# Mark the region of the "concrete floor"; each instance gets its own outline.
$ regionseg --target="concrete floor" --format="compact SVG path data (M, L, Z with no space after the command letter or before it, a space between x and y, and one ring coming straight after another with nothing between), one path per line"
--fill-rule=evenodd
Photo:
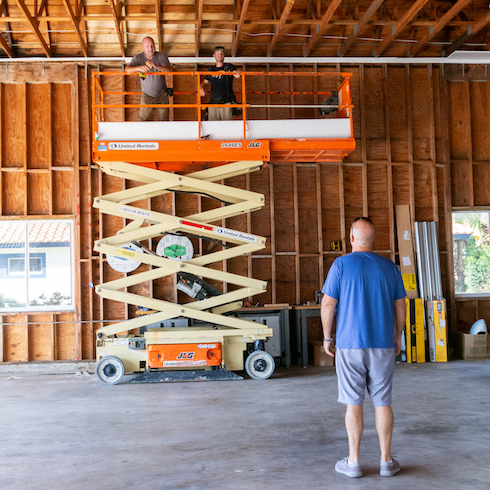
M338 489L391 489L394 485L407 489L488 489L490 480L490 360L477 361L456 361L445 364L398 365L396 369L393 406L396 420L392 453L401 463L402 471L393 478L379 477L379 453L370 400L365 404L365 433L362 443L361 462L365 477L354 480L335 473L333 464L347 453L343 406L336 402L337 388L334 368L280 368L268 381L241 381L103 386L91 375L0 375L0 486L1 490L174 489L254 490L263 489L293 490Z

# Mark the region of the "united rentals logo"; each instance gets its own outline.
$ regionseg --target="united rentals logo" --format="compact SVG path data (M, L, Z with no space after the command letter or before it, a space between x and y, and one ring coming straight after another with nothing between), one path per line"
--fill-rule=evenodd
M194 359L195 352L181 352L177 358L175 359L179 359L190 360Z
M111 142L109 145L109 150L159 150L159 142L119 142L115 143Z

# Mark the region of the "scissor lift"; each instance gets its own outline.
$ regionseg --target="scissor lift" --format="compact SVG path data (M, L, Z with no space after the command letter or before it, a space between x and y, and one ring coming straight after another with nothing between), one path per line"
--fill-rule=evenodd
M94 291L103 298L137 306L145 314L104 327L97 331L97 358L96 375L102 383L117 384L126 372L143 373L131 382L148 382L176 380L242 379L232 371L246 370L253 379L268 379L275 369L274 358L264 350L264 344L272 335L272 330L264 325L238 318L228 314L242 306L243 300L266 290L266 282L210 268L210 264L255 252L265 248L266 238L216 225L225 219L260 209L266 203L263 195L217 183L228 178L259 170L274 156L282 161L302 154L302 161L337 161L353 149L349 78L343 82L344 104L338 108L346 117L350 132L347 138L313 139L246 139L253 121L243 122L243 139L211 140L202 139L201 102L197 100L198 115L197 139L180 141L159 139L158 133L148 139L148 128L183 124L179 122L147 123L105 123L102 117L96 117L96 110L104 107L103 100L98 104L95 95L98 89L102 90L97 77L104 74L94 74L93 84L94 128L93 150L94 160L106 174L142 183L135 187L96 198L93 205L103 213L128 220L129 224L112 236L96 240L94 250L112 259L148 265L148 270L98 285ZM186 216L176 216L136 207L132 203L173 192L186 192L213 198L221 202L221 207ZM181 290L186 292L197 301L180 304L128 292L127 288L144 282L157 280L167 276L176 276ZM179 241L188 236L196 236L222 244L222 250L199 256L189 255ZM169 238L169 245L157 253L142 245L143 241L162 236ZM223 293L210 286L205 279L231 284L237 289ZM171 319L185 319L187 327L166 326ZM119 136L122 125L135 137ZM145 141L138 137L138 128L144 127ZM211 126L214 135L219 133L220 124ZM246 112L245 93L243 89L242 108ZM207 168L197 171L187 171L198 166ZM218 121L227 125L228 131L233 122Z

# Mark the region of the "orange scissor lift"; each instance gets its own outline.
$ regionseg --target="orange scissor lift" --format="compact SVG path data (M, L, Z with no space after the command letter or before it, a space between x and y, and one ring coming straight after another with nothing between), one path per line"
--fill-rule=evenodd
M268 162L337 162L354 150L350 80L351 74L318 72L272 72L266 73L242 72L238 104L222 104L242 110L241 118L231 121L204 121L201 116L203 109L219 105L202 103L199 93L200 78L207 72L173 72L171 77L194 77L196 102L191 104L170 103L168 108L197 111L197 119L190 121L137 122L112 122L104 118L109 109L142 107L138 104L107 104L107 97L137 95L129 92L103 92L102 77L126 76L124 73L101 72L92 74L93 132L93 161L107 174L138 182L139 186L94 198L94 206L102 213L123 218L127 224L113 236L98 239L93 250L106 255L107 263L125 277L97 285L94 291L103 298L134 305L144 314L103 327L97 331L97 378L104 383L117 384L126 372L143 373L130 382L157 382L175 380L242 379L232 371L246 370L253 379L268 379L275 369L274 358L267 352L266 343L273 330L264 325L235 317L231 313L243 305L243 300L266 290L266 282L211 268L210 264L262 250L267 242L263 237L221 226L225 219L259 209L266 203L263 195L221 184L224 179L259 170ZM134 206L135 202L174 192L194 193L218 200L220 207L186 216L177 216ZM255 77L305 77L335 80L335 90L320 92L247 92L247 82ZM167 276L175 276L176 288L195 300L180 304L128 292L128 288L144 282L157 280ZM298 119L251 119L247 116L258 109L279 112L299 110L313 117ZM273 104L274 96L311 95L325 102L309 104ZM190 236L221 244L222 250L200 255L194 253ZM234 289L223 293L209 284L206 279L232 284ZM258 93L266 96L267 104L248 103ZM161 236L155 251L141 243ZM146 271L137 272L141 264L147 264ZM174 99L183 93L174 92Z

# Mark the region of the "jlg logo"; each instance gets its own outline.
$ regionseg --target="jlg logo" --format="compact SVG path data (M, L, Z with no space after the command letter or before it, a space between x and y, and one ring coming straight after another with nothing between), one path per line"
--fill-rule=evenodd
M195 352L181 352L177 358L178 359L193 359L195 354Z

